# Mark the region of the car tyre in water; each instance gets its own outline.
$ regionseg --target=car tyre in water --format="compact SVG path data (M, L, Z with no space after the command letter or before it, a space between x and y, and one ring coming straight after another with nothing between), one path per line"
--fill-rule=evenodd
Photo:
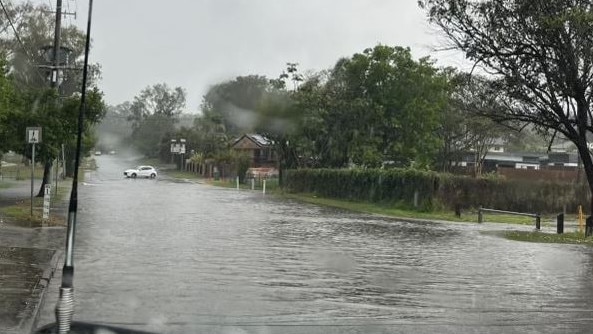
M154 174L153 172L150 176L151 179L155 178L156 176L155 172Z
M132 179L133 178L136 178L137 174L136 176L136 173L135 173L131 174Z

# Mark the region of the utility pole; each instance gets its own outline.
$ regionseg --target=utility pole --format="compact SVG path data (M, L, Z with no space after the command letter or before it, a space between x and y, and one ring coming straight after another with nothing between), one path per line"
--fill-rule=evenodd
M62 5L62 0L57 0L56 7L56 12L53 49L52 52L52 59L53 63L51 69L50 83L50 87L57 90L58 96L60 95L60 91L58 81L59 77L61 38ZM46 179L45 171L51 170L51 162L45 161L44 175L41 188L42 190L46 185ZM55 179L56 185L56 192L58 185L58 180L57 176L58 170L59 159L56 159ZM52 177L48 176L47 184L51 185L51 178Z
M52 68L51 81L51 87L54 88L58 87L58 81L60 61L59 57L60 53L61 33L61 28L62 6L62 0L57 0L56 9L56 14L55 27L54 38L53 57L54 67Z

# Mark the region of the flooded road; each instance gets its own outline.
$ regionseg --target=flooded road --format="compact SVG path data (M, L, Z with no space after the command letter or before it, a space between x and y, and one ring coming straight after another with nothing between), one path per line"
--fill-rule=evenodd
M99 169L89 175L80 192L80 209L75 252L75 289L77 301L75 319L169 333L564 333L588 333L593 325L593 251L582 246L534 244L509 241L481 232L486 230L501 229L502 225L411 223L320 207L279 199L253 192L218 188L196 183L174 181L161 175L155 180L122 178L123 170L131 166L113 156L102 156L98 158ZM53 304L45 306L40 323L53 321Z

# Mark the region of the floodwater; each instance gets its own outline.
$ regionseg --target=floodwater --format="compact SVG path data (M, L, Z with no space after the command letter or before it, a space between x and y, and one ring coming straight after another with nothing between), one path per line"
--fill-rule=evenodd
M567 333L588 333L593 325L593 252L584 246L537 244L510 241L485 232L510 227L494 224L455 224L407 222L326 208L275 198L251 191L218 188L194 182L179 182L161 175L156 179L123 179L122 171L132 166L115 156L97 157L100 169L89 174L81 186L75 256L76 320L168 333ZM53 320L53 298L49 297L40 324Z

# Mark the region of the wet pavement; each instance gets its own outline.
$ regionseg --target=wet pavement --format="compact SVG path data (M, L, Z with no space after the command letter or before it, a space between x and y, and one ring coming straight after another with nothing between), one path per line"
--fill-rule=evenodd
M44 290L48 283L63 246L63 228L23 228L11 225L10 219L0 214L0 333L25 333L30 331L33 325ZM10 183L12 187L0 189L0 205L11 205L30 196L30 183L25 181L3 180Z
M593 252L588 246L540 244L509 241L486 232L508 229L529 229L533 228L492 224L461 224L401 221L277 199L254 192L218 188L194 182L173 181L161 175L155 180L122 178L122 171L131 166L112 156L98 157L99 170L90 174L81 187L75 257L76 320L168 333L570 333L588 333L593 325ZM54 280L46 298L39 324L52 322L59 280Z

